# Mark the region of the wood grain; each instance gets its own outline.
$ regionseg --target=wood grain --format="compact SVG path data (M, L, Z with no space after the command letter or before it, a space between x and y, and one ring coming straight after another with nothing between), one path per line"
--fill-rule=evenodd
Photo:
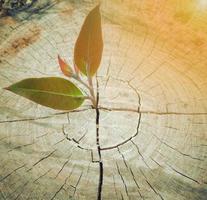
M121 199L132 200L143 199L157 200L161 199L168 200L205 200L207 195L207 161L206 157L207 135L207 78L206 57L207 27L206 23L207 13L207 8L202 11L190 1L171 1L103 0L101 6L103 22L104 47L102 63L98 72L99 92L99 130L103 169L102 199L106 200ZM0 199L18 200L35 199L47 200L58 199L70 199L87 200L96 199L99 179L99 157L96 144L96 111L86 102L84 106L73 112L60 112L43 107L0 89ZM11 17L0 18L0 87L2 88L25 78L49 76L62 76L58 66L57 55L59 54L72 65L74 45L84 18L90 9L96 5L97 1L88 1L62 1L56 2L42 13L35 13L31 15L20 13L14 16L11 24Z

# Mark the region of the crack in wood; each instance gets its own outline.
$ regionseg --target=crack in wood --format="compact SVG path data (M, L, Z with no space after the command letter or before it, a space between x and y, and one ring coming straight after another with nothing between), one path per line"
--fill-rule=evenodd
M151 157L150 158L151 160L156 163L159 167L163 168L163 166L159 164L156 160Z
M74 191L72 196L74 197L77 190L77 188L82 177L83 173L82 171L75 186L74 187Z
M3 200L6 200L6 198L3 193L4 192L0 190L0 193Z
M26 182L22 185L18 186L15 190L6 197L7 199L11 199L11 196L17 192L19 188L22 188L20 193L13 199L16 200L21 196L21 195L24 191L25 187L31 182L29 181Z
M14 173L20 169L25 167L27 165L25 164L24 164L19 167L15 169L11 172L2 178L1 177L0 182L2 182L3 181Z
M93 151L92 149L90 152L91 158L91 162L94 163L99 163L99 160L94 160Z
M137 136L139 133L139 129L141 121L141 115L140 111L141 103L141 99L139 94L137 90L128 82L127 82L130 88L136 93L138 101L138 105L136 111L136 113L138 113L137 125L135 134L128 138L122 142L118 144L108 147L101 148L101 151L115 149L113 148L118 148L118 147L123 145L127 143Z
M177 149L171 146L165 142L163 141L158 137L154 134L152 135L163 144L170 148L171 149L182 155L190 158L196 160L203 161L205 160L195 157L192 156L192 155L184 153Z
M49 134L50 133L45 133L45 134L38 136L35 138L40 138L45 136Z
M194 182L198 184L199 184L201 183L197 180L179 171L174 168L168 164L166 163L168 167L178 174Z
M132 167L129 167L125 158L125 157L121 152L119 148L120 147L117 147L118 151L122 158L125 165L127 169L130 173L137 187L137 192L138 190L139 195L141 198L142 200L143 198L143 197L140 191L139 192L140 187L137 182L133 172L131 168Z
M55 199L55 198L61 190L64 190L64 186L66 185L68 180L71 176L76 165L75 164L72 168L70 173L68 177L67 176L64 182L61 186L55 193L51 199L51 200Z
M88 131L87 129L86 132L76 141L80 142L83 138L85 138L86 135Z
M35 142L32 142L32 143L21 145L15 147L9 150L8 149L8 153L15 150L20 149L24 147L30 146L35 144Z
M51 200L55 199L55 198L58 194L64 187L65 186L70 175L65 179L65 180L63 184L61 186L55 193L51 199Z
M55 150L54 150L46 156L42 157L41 159L34 163L32 167L31 168L27 170L27 172L32 170L33 168L34 167L40 163L41 162L53 155L57 150L56 148Z
M146 182L155 194L159 196L162 200L164 200L164 199L160 193L158 192L157 191L152 185L149 181L145 174L144 173L141 169L139 169L141 173L145 179Z
M120 171L120 169L116 161L114 161L116 164L117 170L120 177L123 183L125 190L126 193L128 197L129 197L127 185L125 182L125 181Z
M125 108L110 108L102 106L99 106L99 110L111 111L118 112L131 112L143 114L158 115L181 115L192 116L207 115L207 112L161 112L150 110L143 110L137 111L137 109ZM7 123L13 123L29 121L34 121L38 120L47 119L51 118L57 115L62 115L75 112L88 111L86 110L95 109L93 108L89 108L87 109L77 110L66 112L55 113L55 114L47 116L38 117L34 118L16 119L10 120L6 120L0 121L0 124Z
M68 164L73 153L73 151L69 156L65 163L63 164L61 168L58 172L54 178L56 179L61 172L63 171L64 167Z
M77 147L82 150L91 151L92 149L84 147L79 144L80 139L77 141L76 139L68 137L68 134L65 132L64 125L62 127L62 131L64 135L67 140L76 144L76 148Z
M55 143L52 145L54 146L64 141L65 141L66 138L64 138Z
M122 158L125 165L128 170L129 168L127 164L126 160L124 156L121 152L119 148L120 147L117 147L118 151Z
M117 148L129 142L130 141L134 140L132 139L134 138L138 135L139 131L139 129L141 121L141 114L138 115L138 120L135 134L132 136L128 138L122 142L112 146L106 147L102 147L101 150L102 151L110 150L116 148Z
M203 115L207 115L207 112L159 112L151 110L140 110L138 113L137 109L125 108L118 108L120 107L114 108L110 108L102 106L100 106L99 109L102 110L108 111L123 112L131 112L143 114L158 115L182 115L186 116L184 115L190 116Z
M32 117L19 119L7 120L0 121L0 124L3 123L1 124L6 123L14 123L21 122L30 121L34 121L39 120L52 118L52 117L60 115L64 115L70 113L74 113L86 111L90 110L90 108L85 108L81 109L74 110L67 112L63 112L55 113L51 115L36 117Z
M113 184L116 196L116 199L118 200L118 195L116 186L115 179L114 175L112 175L113 179Z
M32 121L44 119L52 118L54 116L43 116L43 117L29 118L21 119L7 120L0 121L0 125L2 123L12 123L19 122Z
M121 196L121 199L124 200L124 198L122 192L120 192Z
M103 178L103 163L102 159L101 150L99 139L99 126L100 112L98 107L99 103L99 85L97 75L96 77L97 90L96 93L96 110L95 108L96 112L96 140L97 150L99 158L99 180L98 187L97 200L101 200L102 198L102 194Z
M198 184L201 184L199 181L181 172L177 170L173 167L167 163L165 162L167 161L164 161L167 166L172 170L178 174L194 182ZM157 151L162 157L165 157L161 152Z
M164 199L161 194L156 191L154 187L150 184L148 180L146 180L147 183L156 195L157 195L163 200L164 200Z
M144 200L144 197L142 195L140 191L140 187L137 182L134 174L131 168L129 168L132 175L134 181L137 187L137 190L142 200L143 199Z
M135 144L131 139L132 144L134 145L137 150L138 154L141 156L142 160L147 167L147 168L151 169L147 163L146 162L142 154L141 153L139 148L137 144Z
M65 114L67 115L68 124L70 125L71 121L70 123L70 114L69 116L70 113Z
M41 175L32 182L35 183L40 179L47 175L52 169L49 169L49 170L45 172L45 173Z

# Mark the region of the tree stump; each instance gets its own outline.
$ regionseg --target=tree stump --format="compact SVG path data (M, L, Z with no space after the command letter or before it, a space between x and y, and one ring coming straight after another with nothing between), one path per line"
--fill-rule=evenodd
M97 75L100 97L99 107L100 117L99 130L103 169L102 199L107 200L120 199L133 200L137 199L166 200L203 200L207 198L207 161L206 157L207 135L207 76L206 57L207 27L206 23L207 15L207 7L187 1L172 1L102 0L101 7L104 41L104 51L101 65ZM43 107L21 97L12 94L2 89L11 84L28 77L63 76L58 68L57 55L60 55L72 64L74 44L85 16L99 1L70 1L43 1L47 6L37 10L30 7L31 12L23 11L12 16L5 16L0 19L0 85L1 89L0 106L0 199L19 200L33 199L48 200L58 199L62 200L66 199L89 200L96 199L99 182L99 172L98 157L96 147L96 114L87 101L81 108L70 112L60 112Z

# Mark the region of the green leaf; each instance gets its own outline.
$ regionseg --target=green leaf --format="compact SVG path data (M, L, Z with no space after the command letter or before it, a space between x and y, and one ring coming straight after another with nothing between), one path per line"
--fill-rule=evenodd
M41 105L49 107L54 109L61 110L72 110L78 108L83 102L85 98L84 96L78 87L77 87L71 82L65 79L56 77L48 77L44 78L31 78L23 80L12 85L5 89L31 100Z
M89 73L92 77L95 74L100 64L102 55L103 47L102 31L101 24L101 17L99 8L99 4L89 13L84 22L82 27L75 45L74 56L75 65L76 65L83 74L87 75L87 65L89 68Z

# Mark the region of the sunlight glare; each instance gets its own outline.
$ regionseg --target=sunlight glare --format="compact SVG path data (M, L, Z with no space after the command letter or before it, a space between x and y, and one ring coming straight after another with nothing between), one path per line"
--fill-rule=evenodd
M199 8L203 10L203 9L207 9L207 0L198 0L198 4Z

